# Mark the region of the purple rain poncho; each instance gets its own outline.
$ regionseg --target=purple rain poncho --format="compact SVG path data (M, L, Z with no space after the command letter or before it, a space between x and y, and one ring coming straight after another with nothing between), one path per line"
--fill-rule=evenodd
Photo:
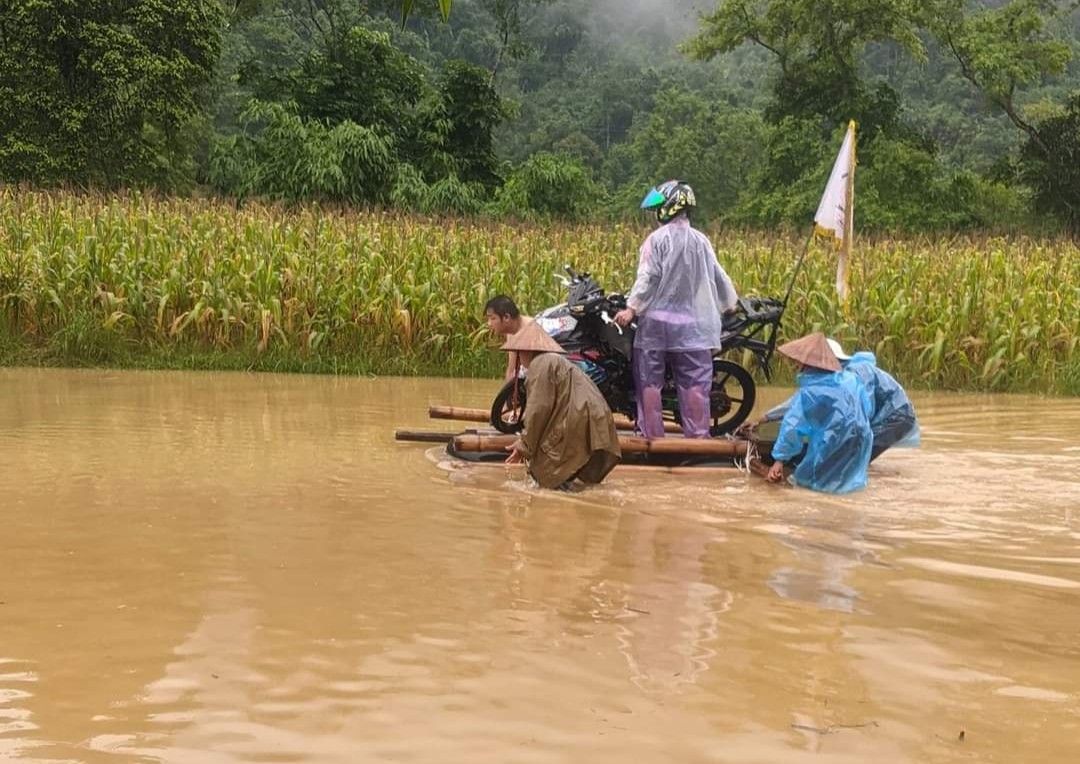
M723 334L722 314L736 307L737 295L732 282L718 262L714 251L706 236L692 227L685 216L681 216L651 233L641 247L637 278L628 298L628 304L638 316L634 347L641 350L676 352L719 349Z

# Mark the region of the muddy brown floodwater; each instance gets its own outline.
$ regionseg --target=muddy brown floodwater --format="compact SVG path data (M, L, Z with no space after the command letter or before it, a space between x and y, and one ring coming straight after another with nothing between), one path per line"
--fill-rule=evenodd
M600 488L572 496L534 491L505 467L446 471L430 447L394 444L394 427L425 427L429 403L484 404L497 383L257 375L0 369L0 760L19 762L405 762L483 764L675 762L1028 762L1074 764L1080 755L1080 400L944 395L916 397L925 432L922 450L889 453L873 466L869 489L846 498L765 485L741 474L676 476L618 471Z

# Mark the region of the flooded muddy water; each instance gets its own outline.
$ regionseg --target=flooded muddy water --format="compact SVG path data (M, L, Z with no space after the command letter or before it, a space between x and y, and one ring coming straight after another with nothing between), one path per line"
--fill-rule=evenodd
M942 395L916 397L925 435L921 450L889 452L873 466L868 490L843 498L767 485L742 473L674 476L618 470L599 488L571 496L534 490L504 466L445 470L429 446L395 444L394 427L439 428L425 419L428 404L482 405L495 393L497 383L286 376L0 369L0 760L20 762L412 762L498 764L669 762L1061 762L1080 762L1080 400Z

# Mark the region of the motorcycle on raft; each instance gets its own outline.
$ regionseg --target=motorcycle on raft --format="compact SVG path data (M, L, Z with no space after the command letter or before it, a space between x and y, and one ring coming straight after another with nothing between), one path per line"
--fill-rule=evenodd
M587 273L578 273L568 264L565 268L569 278L559 276L567 290L567 302L546 309L534 319L567 351L567 358L581 367L597 386L613 412L635 421L637 414L636 392L631 364L636 322L621 328L612 317L626 306L626 296L616 293L609 294ZM786 303L770 298L739 298L735 315L725 319L722 346L713 356L713 379L710 400L710 436L715 437L732 432L747 419L755 403L756 389L753 377L742 365L721 356L731 353L748 352L754 356L766 379L771 380L772 373L770 363ZM517 378L506 383L491 405L491 425L503 434L515 434L523 430L523 414L527 403L524 379ZM668 369L661 395L664 419L681 425L676 385Z

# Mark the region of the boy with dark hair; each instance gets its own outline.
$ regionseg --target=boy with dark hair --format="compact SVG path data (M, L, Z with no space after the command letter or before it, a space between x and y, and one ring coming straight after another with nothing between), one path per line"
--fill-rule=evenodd
M514 300L508 296L504 295L498 295L489 299L484 309L486 317L493 315L497 317L505 317L511 319L515 319L520 316L520 312Z
M484 314L488 328L495 335L501 337L508 337L516 334L533 320L529 317L522 316L515 302L509 297L505 295L497 295L489 300L485 306ZM512 380L517 372L518 364L517 354L509 351L507 365L504 377L506 381Z

